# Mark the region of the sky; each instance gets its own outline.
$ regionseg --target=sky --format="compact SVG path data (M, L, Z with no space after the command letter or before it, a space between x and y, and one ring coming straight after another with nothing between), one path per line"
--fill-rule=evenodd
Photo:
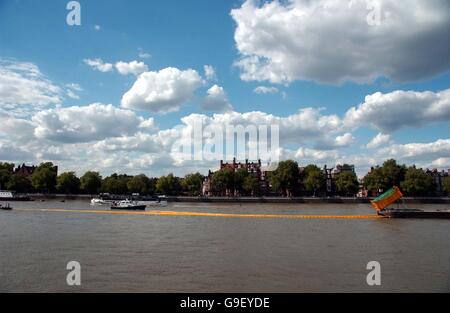
M339 0L295 0L277 1L237 0L194 0L134 1L114 0L78 1L79 11L64 0L0 0L0 161L33 164L49 161L59 165L62 171L74 171L81 175L88 170L100 171L104 176L114 173L144 174L156 176L172 173L179 175L218 168L218 160L188 160L172 150L175 143L185 142L196 119L201 119L204 125L278 125L280 130L280 159L296 159L300 165L314 164L332 167L340 163L354 163L360 176L386 159L394 158L402 163L443 170L450 169L450 3L446 0ZM67 19L78 11L81 25L69 25Z

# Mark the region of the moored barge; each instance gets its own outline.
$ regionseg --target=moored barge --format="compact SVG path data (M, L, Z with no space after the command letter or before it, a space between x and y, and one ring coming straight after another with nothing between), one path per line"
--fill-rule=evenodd
M450 219L450 211L427 211L418 209L392 208L387 208L392 204L402 199L403 195L398 187L394 187L388 191L377 198L371 202L373 207L377 210L377 215L388 218L398 218L433 219Z

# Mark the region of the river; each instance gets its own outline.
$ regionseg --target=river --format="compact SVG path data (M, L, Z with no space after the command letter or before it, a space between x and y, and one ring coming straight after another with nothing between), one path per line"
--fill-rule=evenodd
M181 212L195 212L200 214L147 215L111 214L107 207L92 208L87 201L13 203L14 211L0 211L0 292L270 292L450 292L450 222L446 220L395 220L371 218L333 218L329 216L364 216L375 214L369 205L325 204L283 204L170 204L166 208L148 209ZM71 287L66 284L67 264L72 260L81 264L81 287ZM369 286L366 281L367 265L372 260L381 264L381 286ZM282 215L321 215L329 218L282 218ZM429 209L449 209L440 205L418 205L414 207ZM273 215L265 218L250 216L243 218L233 214ZM203 216L202 213L225 213L231 216Z

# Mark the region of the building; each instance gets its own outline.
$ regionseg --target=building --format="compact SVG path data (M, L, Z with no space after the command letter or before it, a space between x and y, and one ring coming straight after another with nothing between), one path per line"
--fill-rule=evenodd
M432 177L435 189L435 193L438 195L442 195L444 193L443 184L444 179L450 175L450 170L446 171L442 170L443 171L438 171L437 169L433 169L433 170L428 169L424 171L428 176Z
M231 163L225 163L222 159L220 162L220 166L219 170L229 169L235 172L242 169L246 170L248 173L259 181L261 190L264 192L268 187L267 175L267 171L263 172L261 160L258 160L258 162L250 162L246 159L245 163L239 162L236 161L235 157ZM214 173L210 170L208 174L203 183L203 196L213 196L212 183L212 177ZM227 194L227 196L240 196L236 190L231 194Z
M24 164L21 164L23 165L19 165L15 170L14 168L14 174L19 174L25 177L31 177L35 170L36 170L37 166L28 166ZM53 169L57 176L58 170L58 166L54 166Z

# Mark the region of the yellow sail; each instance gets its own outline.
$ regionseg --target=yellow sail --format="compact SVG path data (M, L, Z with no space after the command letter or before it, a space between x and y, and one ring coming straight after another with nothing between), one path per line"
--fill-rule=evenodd
M402 193L398 187L394 187L388 191L377 198L371 202L373 207L378 211L380 211L384 209L393 203L397 201L403 197Z

